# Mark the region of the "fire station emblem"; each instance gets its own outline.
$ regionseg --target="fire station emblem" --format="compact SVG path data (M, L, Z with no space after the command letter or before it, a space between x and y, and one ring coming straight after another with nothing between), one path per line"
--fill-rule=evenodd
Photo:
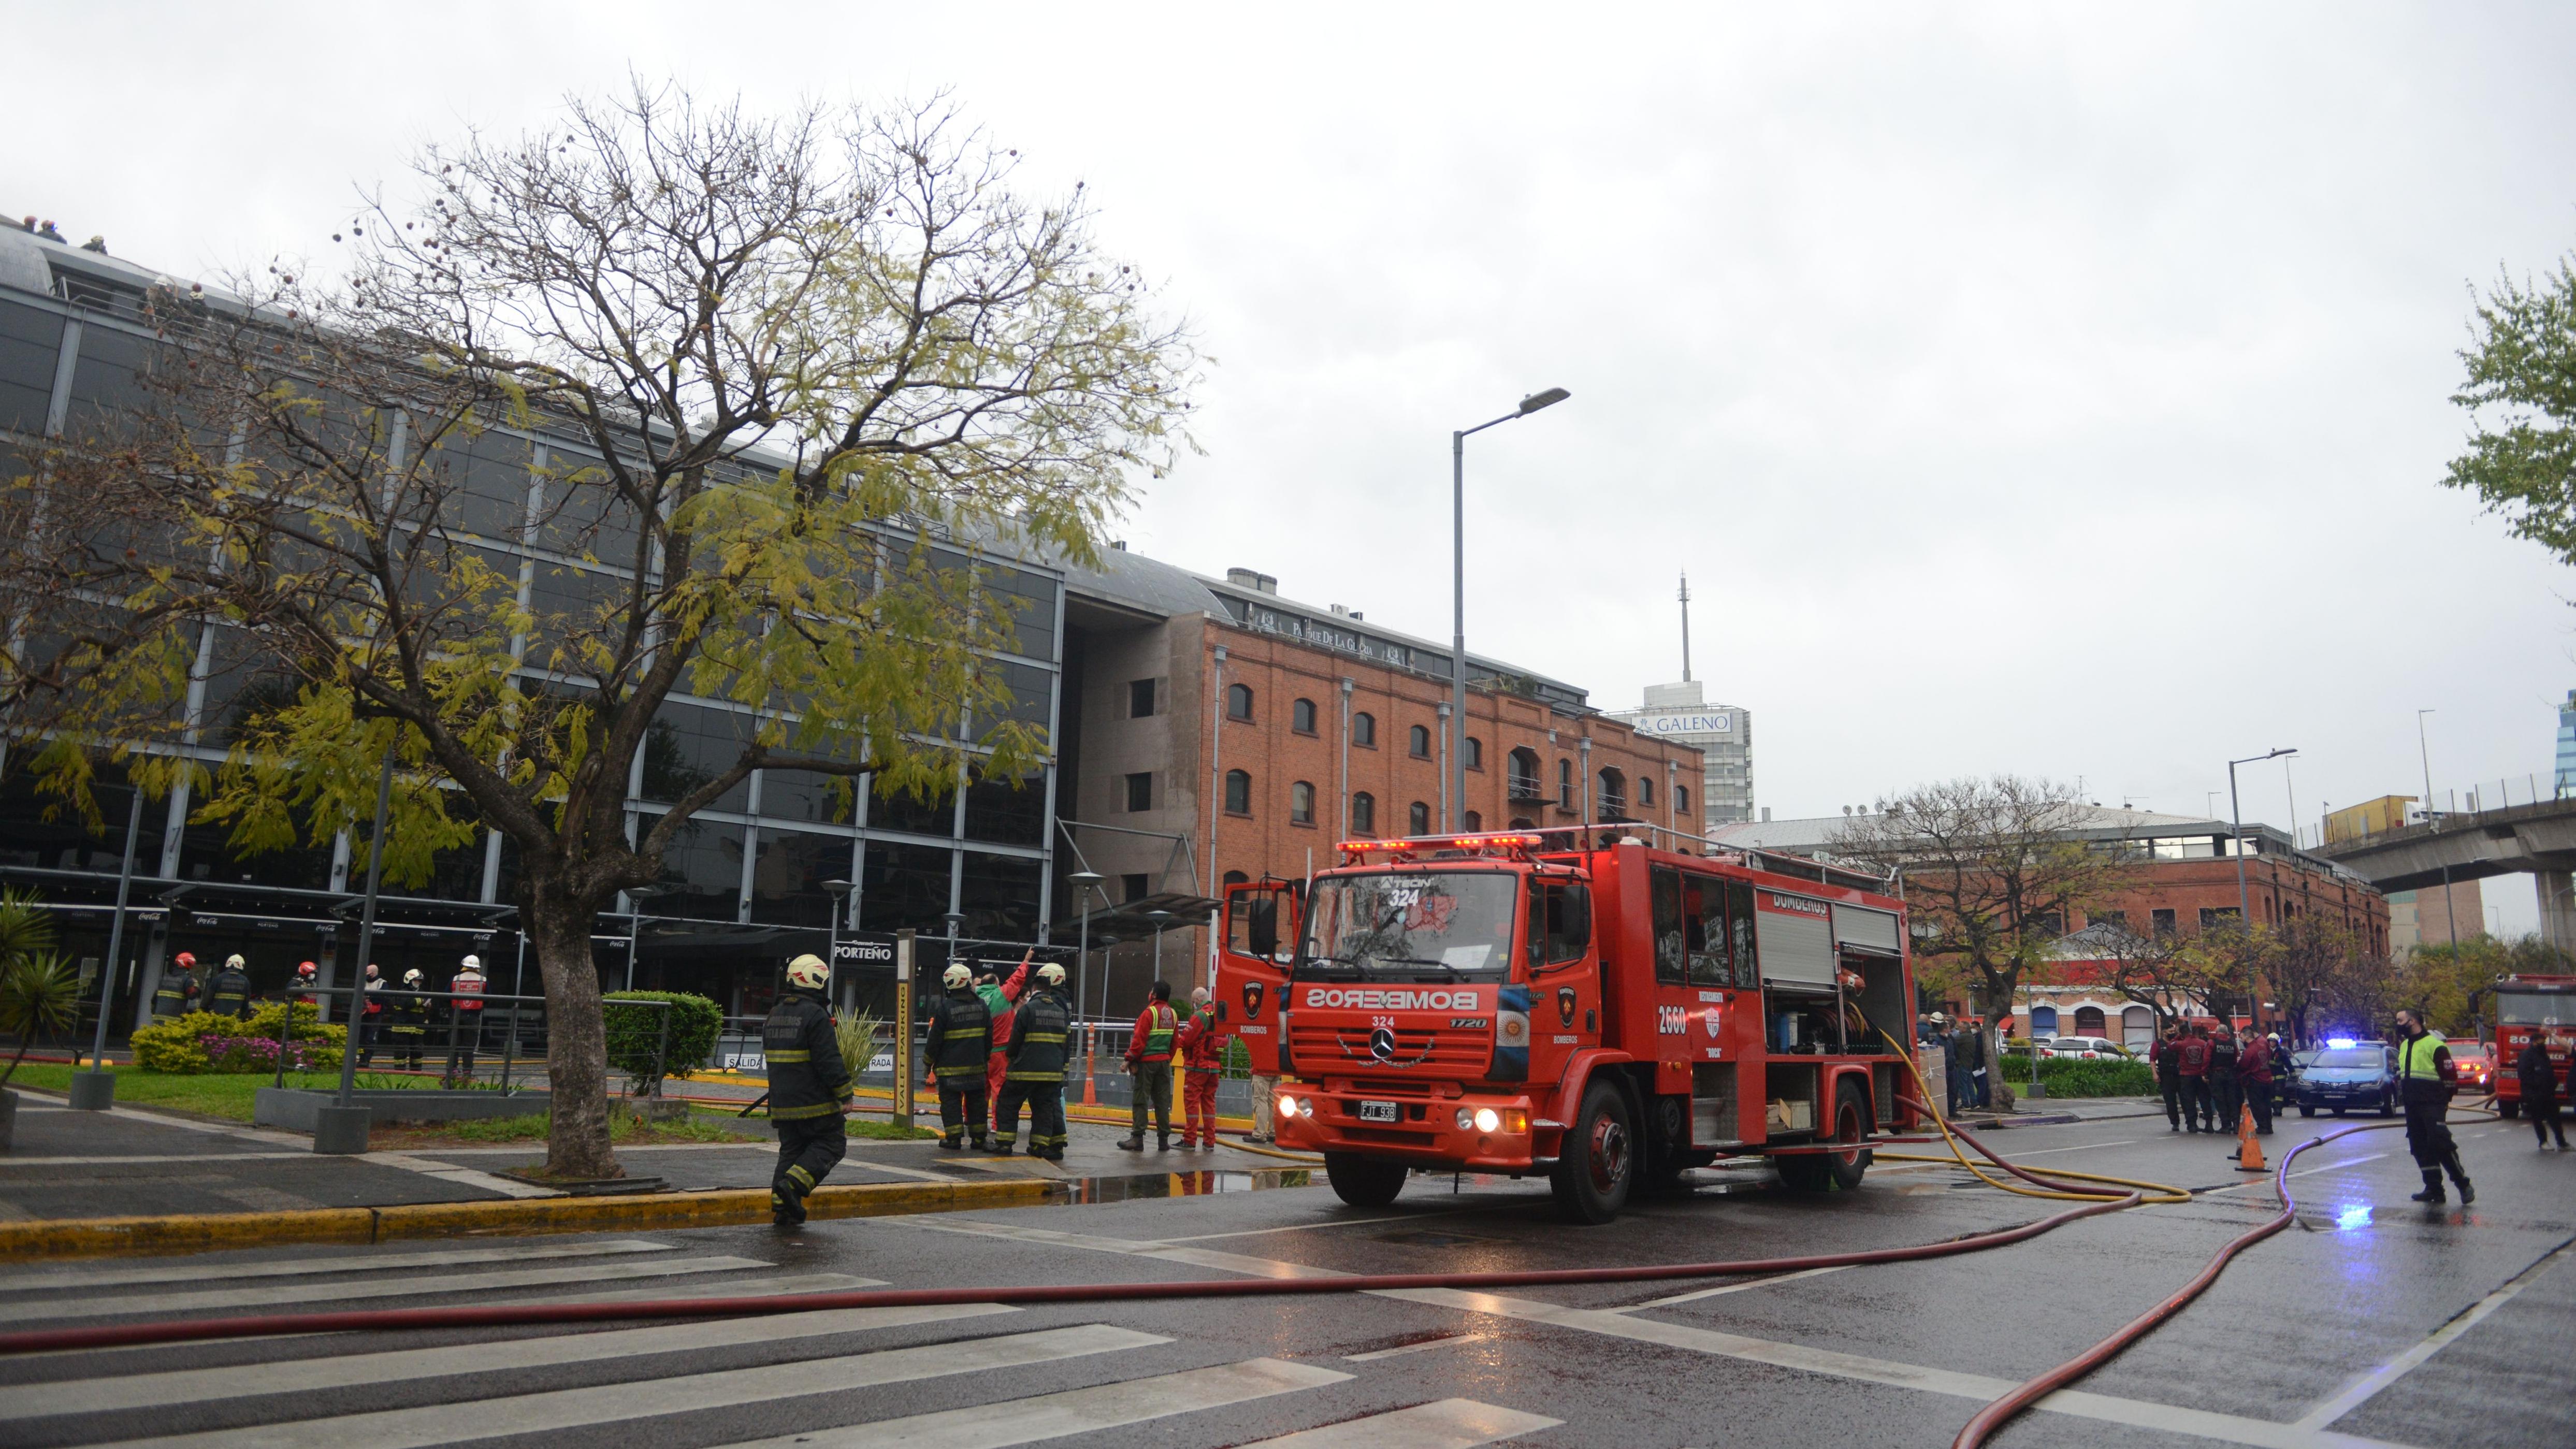
M1249 980L1242 984L1241 993L1248 1017L1258 1018L1265 995L1264 982Z
M1577 1007L1577 994L1572 986L1568 985L1557 988L1555 999L1562 1026L1571 1027Z
M1718 1035L1721 1017L1719 1009L1715 1005L1705 1009L1702 1015L1705 1032L1712 1038Z

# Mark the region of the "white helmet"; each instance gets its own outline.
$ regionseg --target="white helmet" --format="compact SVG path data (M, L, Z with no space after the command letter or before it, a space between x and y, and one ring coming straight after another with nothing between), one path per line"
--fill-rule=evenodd
M227 969L243 969L246 965L244 957L238 954L233 954L227 958L225 965Z
M943 972L942 981L945 987L952 990L968 985L972 977L971 969L963 964L955 964L950 966Z
M808 989L822 989L828 984L829 969L819 957L809 953L794 958L787 966L787 977L792 986Z
M1038 980L1043 984L1051 986L1061 986L1066 978L1066 972L1060 964L1050 962L1041 965L1037 972Z
M474 954L468 954L462 960L461 969L475 971L480 971L482 966L479 956Z
M424 979L422 971L418 968L411 968L404 973L403 980L406 985L419 985Z

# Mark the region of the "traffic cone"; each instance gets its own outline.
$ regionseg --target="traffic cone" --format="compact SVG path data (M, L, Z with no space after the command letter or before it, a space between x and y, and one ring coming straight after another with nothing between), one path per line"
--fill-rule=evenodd
M2249 1105L2240 1108L2238 1170L2249 1172L2267 1172L2268 1168L2255 1135L2253 1114Z
M1092 1056L1086 1051L1085 1066L1085 1079L1082 1106L1098 1106L1094 1073L1094 1064Z

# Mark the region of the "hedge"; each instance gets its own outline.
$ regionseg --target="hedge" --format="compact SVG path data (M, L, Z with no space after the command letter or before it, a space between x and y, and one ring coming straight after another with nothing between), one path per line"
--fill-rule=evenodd
M608 1064L632 1076L639 1094L658 1095L657 1066L664 1076L686 1078L706 1063L717 1042L722 1026L722 1012L714 1001L696 994L656 991L620 991L602 997ZM667 1011L622 1003L671 1002ZM668 1018L668 1040L663 1037L663 1021Z
M2086 1060L2078 1058L2047 1058L2039 1063L2039 1080L2046 1088L2046 1096L2071 1098L2088 1097L2151 1096L2157 1092L2151 1067L2139 1060ZM2005 1055L2001 1081L2020 1092L2030 1080L2030 1060L2026 1054Z
M136 1030L131 1039L137 1067L172 1074L225 1073L269 1073L277 1070L277 1040L288 1009L287 1002L269 1002L257 1008L248 1020L204 1011L192 1012ZM294 1022L288 1033L287 1070L337 1070L347 1034L344 1026L320 1024L316 1007L300 1003L293 1006Z

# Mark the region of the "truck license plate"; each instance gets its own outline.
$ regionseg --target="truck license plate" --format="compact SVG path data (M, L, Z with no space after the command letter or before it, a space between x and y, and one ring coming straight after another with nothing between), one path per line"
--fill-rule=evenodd
M1358 1117L1361 1121L1394 1123L1400 1120L1400 1108L1398 1103L1387 1101L1364 1101L1358 1103Z

